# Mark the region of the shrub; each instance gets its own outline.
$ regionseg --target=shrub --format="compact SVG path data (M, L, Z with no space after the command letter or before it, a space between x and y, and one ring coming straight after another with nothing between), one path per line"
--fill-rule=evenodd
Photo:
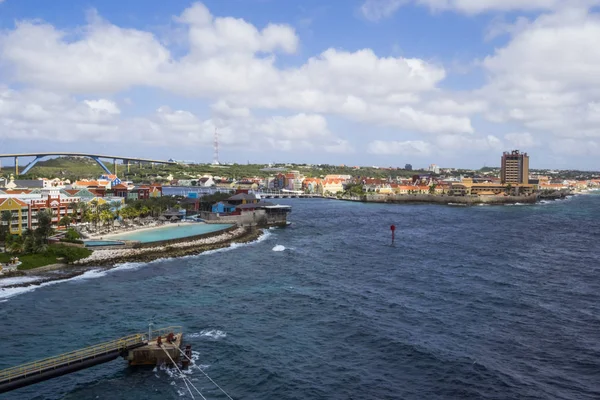
M72 241L77 240L81 238L81 236L75 229L71 228L68 228L65 234L65 241Z
M61 257L65 259L69 263L88 257L92 253L91 250L84 248L68 246L60 245L54 245L49 247L47 253L54 255L57 257Z

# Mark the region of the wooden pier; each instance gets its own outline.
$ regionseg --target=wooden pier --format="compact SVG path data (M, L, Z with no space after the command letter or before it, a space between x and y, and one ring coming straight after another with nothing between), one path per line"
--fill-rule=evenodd
M23 387L114 360L120 356L129 361L129 365L156 365L164 362L171 364L169 356L176 362L180 357L179 347L182 342L183 334L180 326L172 326L144 333L140 333L127 336L56 356L47 358L6 369L0 371L0 394ZM158 337L161 337L161 346L157 345ZM168 334L172 334L171 341L167 341Z

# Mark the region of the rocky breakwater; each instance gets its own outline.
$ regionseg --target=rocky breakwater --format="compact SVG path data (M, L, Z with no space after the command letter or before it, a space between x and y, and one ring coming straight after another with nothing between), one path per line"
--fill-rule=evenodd
M228 247L233 243L246 243L257 239L262 234L261 230L248 227L238 227L238 228L213 236L187 241L182 241L177 243L161 244L154 246L148 245L138 248L121 248L96 250L87 258L76 261L74 265L86 266L90 265L97 266L107 266L127 262L147 262L162 258L173 257L178 257L199 254L205 251Z

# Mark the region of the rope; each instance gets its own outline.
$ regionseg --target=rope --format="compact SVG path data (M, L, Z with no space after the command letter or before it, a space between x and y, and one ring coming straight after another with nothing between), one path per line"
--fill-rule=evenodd
M160 346L160 347L165 353L168 357L172 363L179 372L182 379L192 398L193 399L195 400L195 398L189 387L187 382L188 380L187 378L180 369L171 357L169 353L166 351L164 347ZM191 381L189 383L204 400L206 400L206 399L201 393L193 384Z
M231 400L233 400L233 398L223 389L198 366L194 363L192 359L191 359L179 348L177 348L184 357L188 359L193 366L195 366L218 388Z

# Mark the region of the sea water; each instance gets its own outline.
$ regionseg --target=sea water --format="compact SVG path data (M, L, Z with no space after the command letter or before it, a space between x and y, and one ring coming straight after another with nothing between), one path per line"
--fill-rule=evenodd
M272 230L258 242L184 258L124 264L112 270L92 270L74 280L27 288L0 299L0 320L3 328L0 369L137 332L144 332L152 321L154 326L183 325L185 342L192 345L196 364L236 399L600 399L600 224L600 195L524 207L452 207L436 205L403 205L369 204L318 199L295 199L279 201L293 206L290 227ZM122 359L9 393L7 399L169 399L190 398L181 377L165 368L128 368ZM207 399L226 398L198 369L191 369L187 375ZM391 245L391 224L396 225L396 242ZM272 251L278 246L286 251Z

